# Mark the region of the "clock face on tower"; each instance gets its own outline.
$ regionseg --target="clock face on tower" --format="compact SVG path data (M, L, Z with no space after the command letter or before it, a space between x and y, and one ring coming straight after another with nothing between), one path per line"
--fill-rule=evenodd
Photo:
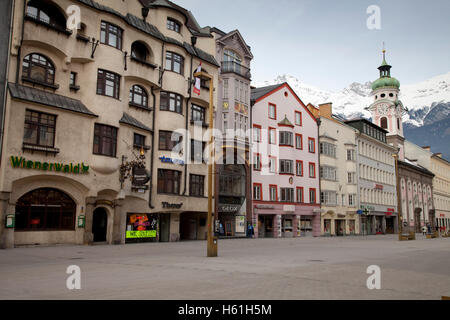
M389 107L388 109L388 106L385 104L381 104L378 108L379 114L383 116L386 115L387 115Z

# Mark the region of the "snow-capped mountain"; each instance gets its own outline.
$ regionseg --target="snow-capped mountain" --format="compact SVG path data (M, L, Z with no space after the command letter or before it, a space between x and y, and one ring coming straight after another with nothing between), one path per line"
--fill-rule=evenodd
M435 120L440 120L450 115L450 72L415 84L401 86L400 99L410 112L404 116L404 122L410 126L418 127L431 123ZM333 113L349 118L364 116L370 118L370 113L364 109L374 101L370 95L371 91L371 82L367 82L363 84L355 82L340 91L331 91L325 90L309 85L290 75L282 75L271 81L267 81L254 85L257 87L282 83L287 82L296 92L305 104L310 103L315 105L327 102L333 102Z

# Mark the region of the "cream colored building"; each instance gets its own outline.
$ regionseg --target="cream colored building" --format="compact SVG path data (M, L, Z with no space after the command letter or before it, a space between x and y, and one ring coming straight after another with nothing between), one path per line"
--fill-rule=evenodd
M68 243L73 244L89 244L95 242L114 244L145 241L177 241L181 239L204 239L206 234L207 188L207 167L205 163L190 165L191 145L201 146L207 127L209 96L208 90L202 88L200 96L192 92L192 74L200 63L217 84L219 66L215 59L215 41L207 29L200 28L190 12L168 1L136 0L125 1L85 0L24 1L16 0L14 4L11 43L9 50L6 103L2 105L4 134L1 146L0 191L0 247L9 248L19 245ZM121 165L138 160L142 151L144 170L121 182ZM70 5L76 5L80 11L81 22L78 29L68 30L66 22L74 19L65 12ZM189 132L190 136L184 134L175 157L171 150L175 145L172 134L176 130Z
M439 227L445 227L446 231L450 230L450 162L443 158L441 153L431 155L431 170L435 175L433 182L433 194L435 210L436 226Z
M320 188L321 210L321 235L328 235L339 236L360 234L360 229L359 216L357 215L358 205L358 188L357 153L356 136L357 130L336 119L332 114L332 103L320 104L318 109L310 105L308 106L314 115L320 117L319 136L320 168Z

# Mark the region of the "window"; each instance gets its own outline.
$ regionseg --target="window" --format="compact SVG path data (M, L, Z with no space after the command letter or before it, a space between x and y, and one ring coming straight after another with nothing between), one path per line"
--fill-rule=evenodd
M303 161L299 160L297 160L296 163L296 175L299 176L303 176Z
M269 144L276 144L276 129L274 128L269 128Z
M36 231L75 230L76 204L68 195L56 189L48 188L41 188L30 192L21 197L17 202L15 210L15 230L20 231Z
M117 128L110 126L96 123L94 129L94 144L93 153L99 155L103 155L112 157L116 157L117 141Z
M275 120L276 120L277 116L276 118L276 105L272 104L269 103L269 118Z
M269 185L270 195L270 201L278 201L277 190L277 186L275 185Z
M253 128L253 141L256 142L261 142L261 126L258 125L254 125ZM238 121L235 121L235 125L236 123Z
M293 135L291 132L287 132L281 131L280 134L279 145L282 146L293 146Z
M120 50L122 49L122 29L114 25L104 21L102 21L101 24L101 30L100 41L102 44L106 44L116 48Z
M189 185L190 195L193 196L203 197L204 195L204 179L205 177L201 175L198 175L190 174L190 183Z
M262 185L260 184L254 183L253 188L253 200L262 200Z
M347 150L347 160L351 161L355 161L356 160L355 151L356 150Z
M71 72L70 75L70 79L69 83L70 87L74 87L76 86L77 74L76 72Z
M309 176L310 178L314 178L316 177L315 168L315 163L309 163Z
M191 121L195 122L193 123L198 123L205 124L205 108L202 107L194 104L192 104L191 111L192 109L191 117Z
M206 148L206 143L204 142L191 139L191 160L195 162L195 163L199 163L206 162L207 159L205 155L204 157L205 146Z
M120 75L104 70L98 69L97 90L97 94L111 97L119 99L120 85Z
M162 151L171 151L175 152L179 150L181 150L181 144L183 136L177 133L176 133L169 131L161 131L160 129L159 134L159 150Z
M302 136L301 134L297 134L295 135L296 143L296 149L303 150L303 143Z
M333 144L325 142L320 142L319 145L319 150L321 154L331 157L336 158L336 146Z
M64 16L57 7L49 3L41 1L32 1L34 0L28 2L27 7L27 17L32 18L32 19L51 26L57 29L66 31L66 20Z
M337 196L336 192L332 191L324 191L320 193L321 199L321 203L327 205L331 205L333 206L337 205Z
M182 109L183 99L180 95L173 93L162 91L160 95L160 110L163 111L170 111L182 114Z
M169 18L167 20L167 29L170 30L174 31L178 33L180 33L181 24L177 21L175 19Z
M310 153L315 153L315 139L313 138L308 138L308 149Z
M297 198L297 202L300 203L304 203L304 188L302 187L298 187L296 188Z
M28 79L34 80L43 83L53 85L55 78L55 69L53 65L50 60L42 55L35 53L27 55L23 60L22 69L22 74L23 78Z
M336 173L336 167L322 166L320 168L320 177L325 180L336 181L337 176Z
M139 148L145 148L145 141L146 137L145 136L140 134L134 133L133 144L134 147Z
M254 156L254 158L253 169L257 171L261 171L261 157L259 153L255 153Z
M294 189L292 188L280 188L281 194L281 202L294 202Z
M316 202L316 189L314 188L310 188L309 191L309 201L311 204L315 204Z
M23 142L27 144L38 146L50 147L54 147L55 137L56 120L56 116L45 113L30 110L26 110L25 117L24 137Z
M225 135L225 130L229 129L228 128L228 113L223 113L223 127L224 133Z
M280 160L280 173L285 174L293 174L293 160Z
M401 119L397 118L397 129L400 130L400 120Z
M276 165L277 161L276 161L277 159L273 157L270 157L269 155L269 169L270 173L276 173Z
M354 172L348 172L348 184L356 184L356 173Z
M148 108L148 96L146 90L142 87L138 85L133 85L130 90L129 101L130 104L146 108Z
M229 81L228 79L224 79L223 82L223 98L224 100L228 100Z
M295 125L302 126L302 113L297 111L295 111Z
M131 57L139 61L143 62L147 62L149 57L149 51L144 43L140 42L141 41L137 41L133 43L131 47Z
M181 172L179 171L162 169L158 169L158 174L157 191L158 193L167 194L179 194L180 190L180 184Z
M182 75L184 74L184 58L180 55L177 54L173 52L166 52L166 70L172 71Z

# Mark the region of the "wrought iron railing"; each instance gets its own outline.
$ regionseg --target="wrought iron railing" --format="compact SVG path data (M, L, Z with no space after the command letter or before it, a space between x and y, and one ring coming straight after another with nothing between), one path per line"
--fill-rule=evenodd
M222 73L229 73L229 72L237 74L245 78L250 80L251 76L250 69L234 61L223 61L222 64L221 69Z

